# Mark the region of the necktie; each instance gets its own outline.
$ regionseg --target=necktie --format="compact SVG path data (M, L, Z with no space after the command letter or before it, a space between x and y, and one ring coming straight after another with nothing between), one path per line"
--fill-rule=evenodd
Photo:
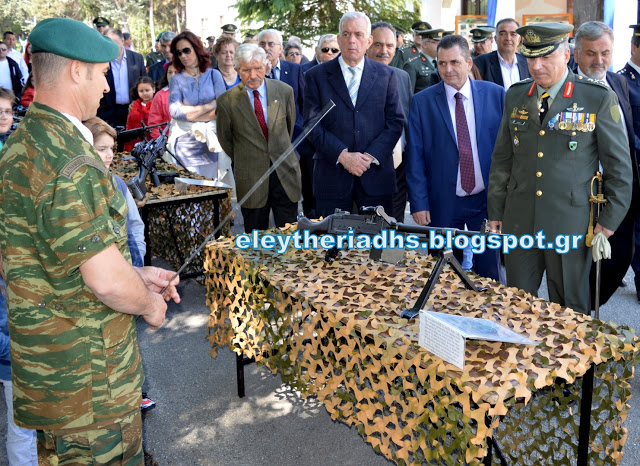
M540 122L542 123L548 111L549 105L548 100L550 96L547 92L544 92L541 96L540 118Z
M259 124L265 138L268 142L268 130L266 122L264 117L264 113L262 105L260 99L260 95L258 90L253 90L254 100L254 110Z
M461 185L464 191L470 194L475 187L475 174L471 142L463 102L463 95L459 92L455 93L456 102L455 111L456 123L456 127L459 155L459 166L461 181Z
M348 89L349 95L354 106L355 107L357 99L358 87L356 84L356 67L350 67L348 68L351 73L351 78L348 85Z

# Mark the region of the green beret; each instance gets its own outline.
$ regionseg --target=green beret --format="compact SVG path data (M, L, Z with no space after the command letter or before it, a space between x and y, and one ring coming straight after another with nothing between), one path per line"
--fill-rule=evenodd
M474 43L484 42L492 37L495 31L495 28L490 26L477 26L469 31L471 35L471 42Z
M235 34L238 28L233 24L225 24L227 25L223 25L221 29L222 29L223 33L231 34Z
M416 32L422 30L426 30L431 29L431 25L427 22L423 21L418 21L414 23L413 23L411 27Z
M573 29L573 25L565 23L553 22L555 23L537 23L516 28L516 32L522 36L522 41L521 52L523 56L532 58L545 56L555 51L561 43L567 39L569 34Z
M418 30L418 34L423 38L437 40L441 40L445 31L442 29L427 29L429 30L419 31Z
M96 17L93 21L93 24L97 26L97 27L104 26L108 26L111 24L110 23L106 18L102 17L98 16L100 17Z
M37 23L28 38L32 53L45 52L88 63L107 63L117 58L120 52L117 44L109 38L102 35L97 31L81 22L66 18L49 18Z

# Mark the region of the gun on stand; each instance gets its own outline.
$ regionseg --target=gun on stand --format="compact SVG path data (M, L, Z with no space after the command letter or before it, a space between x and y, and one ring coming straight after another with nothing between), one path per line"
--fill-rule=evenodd
M380 234L382 230L393 230L404 233L411 233L426 237L432 232L439 235L453 237L463 235L469 236L495 234L490 232L487 220L483 224L482 231L472 231L449 228L410 225L398 222L394 218L387 215L382 206L361 208L359 214L352 214L338 210L319 222L314 222L304 217L298 218L298 230L307 230L315 234L345 235L351 230L356 234L375 235ZM467 289L478 292L483 290L476 287L462 268L451 249L441 249L439 253L439 258L427 282L413 307L402 312L400 316L409 319L414 318L424 306L440 275L445 265L450 264ZM403 249L388 249L384 250L371 248L370 259L395 263L399 261L403 254ZM325 261L332 263L338 255L338 249L334 248L326 252ZM400 258L397 257L397 251L400 251ZM385 257L386 252L392 253Z
M138 200L143 200L147 192L146 183L146 178L150 173L154 186L160 186L160 179L157 172L156 163L157 158L162 156L165 150L168 137L169 126L168 124L157 139L146 142L140 142L135 145L131 153L138 163L138 174L133 178L127 182L127 186L132 190L134 197Z
M129 140L145 136L154 128L160 127L165 125L169 126L169 122L167 122L151 125L146 125L141 121L142 126L138 128L135 128L127 130L120 126L116 128L117 134L117 140L123 142L129 141Z

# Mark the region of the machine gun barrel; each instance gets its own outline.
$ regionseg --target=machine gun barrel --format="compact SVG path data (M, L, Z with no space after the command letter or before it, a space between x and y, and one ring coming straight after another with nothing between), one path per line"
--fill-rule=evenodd
M143 136L148 133L151 129L165 125L169 126L169 122L162 123L151 125L145 125L143 122L141 127L128 130L120 129L117 133L117 137L119 141L128 141L135 138Z

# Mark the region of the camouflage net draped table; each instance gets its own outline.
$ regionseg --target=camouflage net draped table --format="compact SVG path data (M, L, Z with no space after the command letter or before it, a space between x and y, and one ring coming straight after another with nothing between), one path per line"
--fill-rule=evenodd
M149 265L152 254L167 261L173 269L177 270L231 210L231 190L202 186L189 186L187 193L176 191L174 183L164 183L156 188L147 177L147 194L144 200L138 204L145 224L145 238L147 245L147 254L145 258L145 264ZM127 181L138 174L135 161L123 159L129 155L125 153L117 155L112 165L114 172ZM207 179L158 159L157 165L159 172L175 172L180 178ZM183 271L183 276L199 275L204 261L204 251ZM220 235L230 235L230 223L220 231Z
M628 413L633 366L640 361L638 338L630 328L596 320L472 274L475 285L489 289L478 294L465 289L453 273L443 273L427 304L439 312L491 319L541 343L537 347L472 340L467 343L465 371L460 370L418 346L418 322L399 318L400 311L413 305L435 264L435 258L407 252L404 262L396 266L368 260L368 251L345 251L333 264L324 263L322 250L288 251L282 256L271 251L237 250L230 238L208 244L205 265L210 313L208 328L213 357L222 345L260 362L305 396L313 395L323 402L333 419L355 426L375 450L399 464L479 464L487 454L489 438L493 438L509 464L576 464L582 377L593 363L595 367L590 442L590 462L594 464L618 464L628 434L622 425Z

